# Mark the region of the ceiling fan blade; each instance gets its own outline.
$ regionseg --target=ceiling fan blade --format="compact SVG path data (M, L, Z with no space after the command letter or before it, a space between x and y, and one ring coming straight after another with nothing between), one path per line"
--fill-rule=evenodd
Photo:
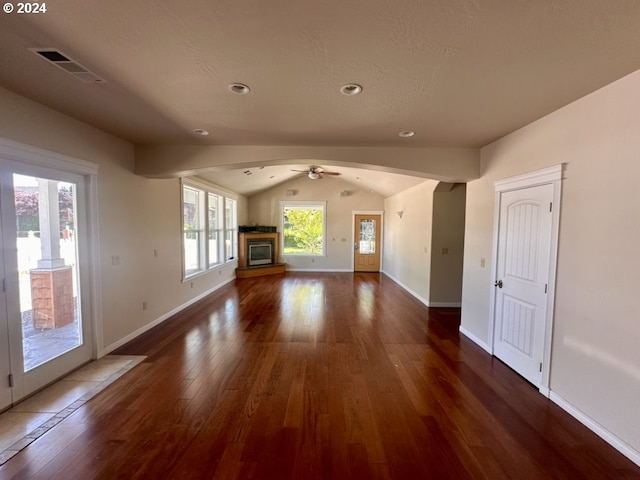
M291 169L292 172L305 173L312 179L322 178L323 175L330 175L335 176L342 175L338 172L332 172L324 171L322 167L316 166L310 166L308 170L303 170Z

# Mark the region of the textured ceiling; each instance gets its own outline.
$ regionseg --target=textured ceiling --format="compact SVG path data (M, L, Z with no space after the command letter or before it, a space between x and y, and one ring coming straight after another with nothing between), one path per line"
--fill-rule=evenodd
M480 147L640 68L640 2L636 0L335 0L296 1L274 0L191 0L174 2L107 0L101 1L56 0L43 15L0 14L0 85L137 144L290 145L453 147ZM107 81L101 84L85 84L27 50L34 47L55 47ZM350 97L339 94L340 86L353 82L363 85L362 95ZM246 96L233 95L227 87L232 82L246 83L253 90ZM404 139L397 136L402 130L416 130L415 137ZM210 131L209 137L197 137L192 132L196 127Z

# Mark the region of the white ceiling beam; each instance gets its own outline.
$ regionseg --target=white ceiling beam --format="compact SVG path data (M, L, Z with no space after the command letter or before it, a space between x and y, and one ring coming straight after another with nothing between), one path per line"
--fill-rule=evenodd
M152 178L165 178L197 175L205 171L250 168L272 165L305 164L326 164L368 169L422 177L448 182L466 182L480 177L480 150L473 148L420 148L398 147L333 147L311 146L243 146L179 145L136 146L136 174Z

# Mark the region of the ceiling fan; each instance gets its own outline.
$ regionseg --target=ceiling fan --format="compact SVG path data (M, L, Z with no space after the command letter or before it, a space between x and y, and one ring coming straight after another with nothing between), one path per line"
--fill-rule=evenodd
M331 175L335 176L342 175L338 172L334 172L326 171L320 166L315 166L311 165L307 170L290 170L295 172L306 173L309 178L313 180L323 178L324 175Z

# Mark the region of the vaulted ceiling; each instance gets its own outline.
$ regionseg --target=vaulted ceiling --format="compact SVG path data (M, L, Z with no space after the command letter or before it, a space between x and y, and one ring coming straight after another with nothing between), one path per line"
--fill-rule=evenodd
M140 145L251 146L315 147L319 146L416 149L481 147L627 74L640 68L640 3L636 0L313 0L190 0L175 2L107 0L97 1L58 0L47 4L46 14L0 14L0 86ZM35 48L56 50L103 81L85 82L33 52ZM307 156L260 164L288 172L293 167L281 164L308 165ZM359 95L342 95L341 87L354 82L363 88ZM245 96L233 92L229 85L243 83L251 89ZM248 193L262 187L243 185L240 177L236 190ZM329 159L312 159L326 167L342 165ZM211 168L229 167L212 158ZM399 137L402 131L415 131L413 137ZM367 163L357 158L347 169ZM195 128L209 131L207 137L194 133ZM176 158L175 174L183 171Z

